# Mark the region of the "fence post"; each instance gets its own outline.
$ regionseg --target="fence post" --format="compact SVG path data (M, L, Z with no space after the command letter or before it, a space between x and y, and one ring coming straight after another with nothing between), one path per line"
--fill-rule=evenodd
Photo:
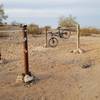
M0 50L0 64L4 63L3 62L1 51L1 48Z
M29 74L29 64L28 51L28 44L27 40L28 42L27 33L27 25L24 25L23 28L23 36L24 40L23 44L24 50L24 63L25 69L24 67L25 73L25 74Z
M21 81L22 83L22 81L26 83L31 83L29 82L35 81L35 76L33 76L29 70L29 64L28 51L28 43L27 30L27 25L24 25L23 28L23 36L24 40L23 44L24 50L24 73L22 75L18 75L16 81L17 82L19 83Z
M48 34L47 30L48 32L48 27L45 27L46 35L46 44L45 46L47 49L48 45Z
M80 25L77 25L77 49L81 48L80 47Z
M1 52L0 50L0 65L2 63Z
M0 61L1 59L1 50L0 52Z
M27 25L24 25L22 30L23 36L24 41L23 41L24 55L24 74L23 72L20 76L20 74L17 76L16 83L23 83L21 82L29 83L33 81L34 81L34 77L29 70L29 64L28 51L28 40L27 33L28 33L27 29Z
M80 54L84 52L83 51L80 47L80 25L78 24L76 25L77 37L77 41L76 48L77 46L76 50L73 50L72 53L76 53Z

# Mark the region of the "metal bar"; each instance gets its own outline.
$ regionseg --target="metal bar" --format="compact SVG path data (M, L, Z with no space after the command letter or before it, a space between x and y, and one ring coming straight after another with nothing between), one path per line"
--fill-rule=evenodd
M81 48L80 47L80 25L77 25L77 49Z
M48 29L49 28L45 27L46 31L46 47L48 47L48 32L47 34Z
M1 50L0 53L0 60L2 60L1 55Z
M23 42L24 50L24 62L25 70L25 74L29 74L29 63L28 59L29 61L28 56L28 44L27 40L28 42L27 33L27 25L24 25L23 27L23 31L24 43Z

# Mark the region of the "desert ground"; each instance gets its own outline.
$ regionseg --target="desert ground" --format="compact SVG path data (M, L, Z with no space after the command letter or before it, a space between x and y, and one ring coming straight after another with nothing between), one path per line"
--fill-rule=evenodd
M16 33L9 33L10 36L5 38L0 38L0 45L2 56L3 61L4 59L4 63L0 65L0 100L100 100L100 48L100 37L89 36L85 37L81 37L81 47L85 52L81 54L76 54L69 52L72 50L76 49L76 35L72 36L68 39L62 39L58 38L59 42L58 46L54 48L49 47L47 48L44 47L45 43L45 35L41 35L37 36L28 35L29 53L29 60L30 70L39 80L35 82L29 86L23 83L21 84L17 84L16 81L17 75L23 73L24 71L24 61L23 46L22 39L23 41L22 33L18 33L14 32ZM82 68L87 65L90 67L86 68Z

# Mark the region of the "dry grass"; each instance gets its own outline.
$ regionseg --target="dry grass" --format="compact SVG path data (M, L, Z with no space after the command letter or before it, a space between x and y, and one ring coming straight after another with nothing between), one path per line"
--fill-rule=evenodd
M5 25L3 25L1 26L0 27L0 31L13 30L17 30L21 28L18 26ZM9 33L4 32L0 32L0 37L8 37L9 35Z
M7 25L3 25L5 26L0 26L0 30L13 30L11 29L15 30L13 29L19 29L20 27L21 26L17 26Z
M81 32L81 36L91 36L93 34L100 34L100 30L95 28L83 28L79 31Z

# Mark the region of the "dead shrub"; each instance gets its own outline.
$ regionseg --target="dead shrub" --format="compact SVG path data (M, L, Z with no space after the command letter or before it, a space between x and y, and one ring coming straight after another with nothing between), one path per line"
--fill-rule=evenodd
M93 34L100 34L100 30L95 28L82 28L80 31L81 36L91 36Z
M41 32L38 25L29 25L28 28L28 33L33 35L37 35L41 34Z

